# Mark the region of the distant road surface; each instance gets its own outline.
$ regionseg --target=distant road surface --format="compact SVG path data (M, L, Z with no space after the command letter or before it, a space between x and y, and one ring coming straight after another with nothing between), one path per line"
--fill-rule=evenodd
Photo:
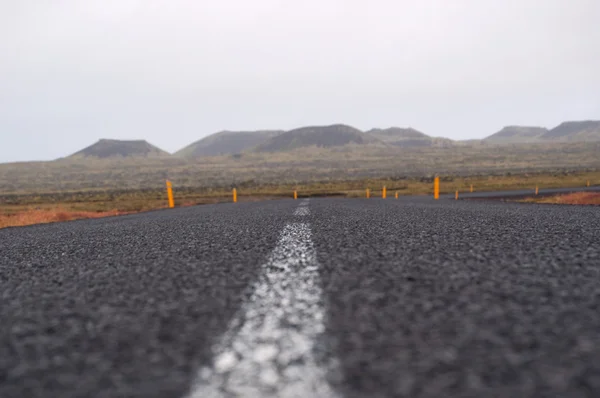
M397 199L332 199L289 200L198 206L133 215L0 230L0 397L175 397L577 397L600 396L600 207L575 207L413 197Z

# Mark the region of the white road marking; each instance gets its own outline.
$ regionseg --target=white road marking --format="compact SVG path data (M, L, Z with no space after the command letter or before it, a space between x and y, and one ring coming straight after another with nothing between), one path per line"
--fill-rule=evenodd
M308 206L309 204L309 202L310 198L308 198L303 200L299 203L300 208L302 206Z
M310 209L307 207L299 207L295 210L294 215L295 216L308 216L310 213Z
M332 357L323 353L324 314L317 262L309 225L305 223L287 224L281 234L279 242L264 266L251 297L234 318L223 338L213 349L214 359L211 367L205 367L200 370L197 381L188 398L272 397L291 398L317 397L330 398L338 396L327 382L327 375L336 373L337 365Z

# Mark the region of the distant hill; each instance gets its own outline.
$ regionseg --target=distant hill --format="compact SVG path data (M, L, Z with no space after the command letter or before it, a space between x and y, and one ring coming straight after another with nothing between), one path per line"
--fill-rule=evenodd
M257 146L255 150L261 152L271 152L284 151L313 146L328 148L331 147L337 147L352 144L362 145L381 142L379 140L353 127L341 124L326 126L316 126L304 127L288 131L280 135L271 138L265 142Z
M283 133L283 130L262 130L258 131L222 131L208 136L191 144L175 153L175 156L186 157L197 157L236 154L254 147L266 141L271 138Z
M385 129L371 129L365 133L387 144L402 147L429 147L434 146L438 147L453 146L453 141L452 140L445 138L432 137L412 128L407 128L392 127Z
M563 141L600 141L600 121L595 121L589 120L587 121L572 121L564 122L552 129L546 132L540 137L542 140Z
M75 153L68 158L81 158L92 157L96 158L135 157L160 157L171 156L168 152L162 150L144 140L123 140L101 139L98 142Z
M600 141L600 121L586 120L588 121L570 121L564 122L550 130L543 127L511 126L504 127L502 130L484 139L484 142L501 144L536 143L565 142L591 142Z
M314 146L324 148L341 147L347 145L372 145L409 148L482 146L512 144L582 142L600 142L600 121L595 120L564 122L550 130L544 127L523 126L511 125L481 140L454 141L444 137L432 137L412 128L391 127L383 129L375 128L365 132L350 126L342 124L303 127L288 131L278 130L236 131L221 131L195 142L176 152L175 156L193 158L198 157L239 154L247 151L272 152L285 151ZM69 158L85 158L158 157L171 156L167 153L143 140L126 141L120 140L101 139L96 143L70 156Z
M498 132L485 138L484 141L491 143L530 143L537 142L543 134L549 131L543 127L519 126L513 125L515 126L507 126Z

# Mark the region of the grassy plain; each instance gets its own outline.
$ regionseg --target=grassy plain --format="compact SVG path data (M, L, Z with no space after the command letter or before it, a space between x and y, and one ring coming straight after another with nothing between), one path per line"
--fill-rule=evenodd
M90 158L82 159L63 159L51 162L39 162L0 164L0 194L47 193L83 191L129 190L159 190L163 188L165 179L170 179L176 186L196 189L201 188L207 192L230 189L235 186L252 188L267 185L287 186L312 183L329 184L354 180L432 177L436 174L451 176L502 175L583 170L600 170L600 143L575 143L571 144L524 144L512 146L461 146L449 148L412 148L357 146L349 145L335 149L312 148L267 154L261 153L245 153L240 155L201 158L190 160L175 157L144 159L99 160Z
M476 191L487 191L532 188L571 187L584 186L588 180L593 184L600 184L600 143L573 143L569 144L527 144L498 146L478 145L443 148L412 148L357 146L349 145L333 149L313 148L267 154L250 152L232 156L209 157L190 160L174 157L142 159L60 159L55 161L0 164L0 227L66 219L95 217L144 211L167 207L165 180L170 179L174 185L176 206L184 206L231 201L231 188L237 187L240 201L290 197L296 188L300 196L330 196L361 197L369 187L374 198L381 195L381 187L386 186L390 195L431 195L433 177L438 173L442 180L441 193L467 192L472 184Z
M600 205L600 193L594 192L579 192L567 194L549 196L537 197L530 197L522 200L522 202L529 203L551 204L572 205Z
M168 207L165 189L97 190L72 191L49 193L20 193L0 195L0 227L33 224L83 218L89 218L134 213ZM381 197L381 187L386 186L389 197L393 197L397 191L399 195L431 195L433 177L390 177L332 181L319 181L294 184L241 184L237 186L239 201L251 201L284 198L291 198L295 189L301 197L335 196L342 197L364 197L366 188L371 189L371 197ZM441 176L441 193L450 193L455 191L468 192L472 184L476 192L518 189L551 188L585 186L589 180L592 184L600 184L600 171L576 171L574 172L550 172L480 176ZM231 190L227 187L200 188L180 187L174 182L174 193L176 206L188 206L231 201Z

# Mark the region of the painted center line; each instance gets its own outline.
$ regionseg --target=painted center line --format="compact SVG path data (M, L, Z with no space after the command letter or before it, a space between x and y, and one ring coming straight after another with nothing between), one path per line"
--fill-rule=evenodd
M295 216L306 216L310 214L310 209L307 207L299 207L295 210L294 215Z
M295 398L314 397L330 398L338 396L327 382L327 374L335 374L338 365L332 355L327 355L323 342L324 324L324 312L315 250L311 238L310 226L305 223L293 223L285 226L276 247L264 265L251 297L234 318L222 339L213 349L214 357L212 366L200 369L197 381L188 398L270 397Z
M311 199L305 199L303 200L299 203L300 208L302 206L308 206L309 204L309 200Z

